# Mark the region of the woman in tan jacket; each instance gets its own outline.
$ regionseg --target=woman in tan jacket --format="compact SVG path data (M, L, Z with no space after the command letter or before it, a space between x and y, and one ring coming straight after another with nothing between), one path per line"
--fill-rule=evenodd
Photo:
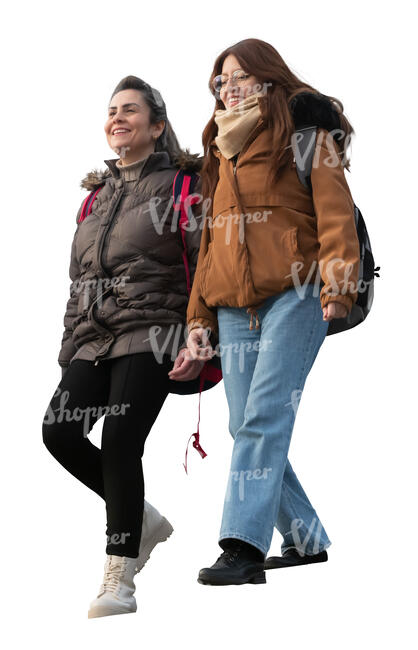
M187 313L189 349L195 357L207 358L219 351L230 414L229 426L234 442L219 542L223 552L212 567L200 570L199 582L207 584L265 583L264 569L326 560L330 540L287 458L297 408L305 382L327 332L330 320L347 317L357 297L359 265L359 246L354 217L354 205L343 169L350 166L343 156L353 130L338 100L324 95L295 77L273 46L256 39L247 39L228 48L217 57L209 83L216 100L214 113L204 131L203 195L212 198L211 214L206 215L193 287ZM317 126L309 188L301 183L296 166L297 156L303 156L293 135L296 130L313 125ZM265 559L270 546L274 525L283 536L282 557Z

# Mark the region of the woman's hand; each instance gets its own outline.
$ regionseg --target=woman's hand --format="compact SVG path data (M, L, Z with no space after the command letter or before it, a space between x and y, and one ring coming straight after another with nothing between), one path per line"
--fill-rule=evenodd
M188 348L182 348L179 352L175 360L173 368L168 374L170 379L178 381L183 381L192 380L198 377L205 362L193 358Z
M334 318L344 318L348 315L348 311L347 307L339 302L331 301L323 308L323 321L330 321Z
M196 327L189 334L187 341L187 345L193 359L198 359L204 361L211 359L215 353L210 342L206 328Z

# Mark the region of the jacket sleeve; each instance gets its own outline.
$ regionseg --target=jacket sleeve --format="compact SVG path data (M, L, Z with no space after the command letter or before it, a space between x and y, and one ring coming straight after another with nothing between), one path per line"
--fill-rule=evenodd
M210 328L210 338L212 345L217 343L218 328L216 308L209 308L200 293L200 272L203 260L206 254L210 239L210 235L208 223L208 216L204 214L202 200L191 207L195 221L195 228L190 230L186 235L186 242L190 264L192 288L187 310L187 318L188 332L197 327ZM194 189L194 193L201 193L201 181L200 178Z
M77 228L74 234L71 249L69 272L71 282L69 290L70 296L68 299L63 320L64 330L61 343L61 347L58 358L58 362L61 367L67 367L70 363L71 358L73 357L77 350L72 340L72 332L73 334L72 324L75 318L78 314L78 304L80 292L79 282L80 276L80 270L76 255L75 244L75 239L78 228L78 220L81 214L82 204L77 214L76 220L77 224Z
M318 239L320 246L318 255L321 277L324 283L320 293L321 307L325 307L331 301L339 302L346 306L349 312L357 298L360 252L354 214L354 203L345 176L338 149L331 133L324 129L318 129L316 145L311 174L313 203L317 221Z

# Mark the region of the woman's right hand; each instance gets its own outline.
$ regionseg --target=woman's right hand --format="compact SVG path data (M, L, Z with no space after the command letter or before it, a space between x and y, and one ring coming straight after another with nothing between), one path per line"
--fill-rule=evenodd
M188 336L187 342L187 346L193 358L206 361L214 356L215 352L213 349L209 340L208 331L206 328L198 327L191 330Z

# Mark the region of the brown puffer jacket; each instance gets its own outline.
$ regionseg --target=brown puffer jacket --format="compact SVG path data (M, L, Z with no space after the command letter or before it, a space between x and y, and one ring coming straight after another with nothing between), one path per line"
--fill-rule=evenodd
M69 274L72 282L64 318L64 331L58 359L60 366L65 367L74 359L100 360L143 351L154 351L156 355L166 353L175 358L180 348L186 345L186 312L188 297L181 233L178 227L178 215L173 208L173 181L179 168L191 173L200 169L202 161L194 156L183 155L177 167L171 163L168 152L153 152L146 160L134 189L128 188L116 165L117 159L104 161L108 168L105 172L92 171L82 182L82 187L90 191L104 185L95 199L92 212L80 224L81 205L77 215L77 225L72 244ZM186 234L186 246L192 282L193 280L201 236L201 202L190 208L191 225ZM192 191L200 192L200 177Z
M360 251L354 216L354 204L332 133L322 127L317 129L316 150L311 176L312 194L299 180L294 160L286 167L276 185L266 186L267 169L271 150L271 132L261 116L235 161L226 159L212 140L210 153L219 159L219 178L213 200L212 214L204 222L195 279L187 311L187 320L189 332L196 327L210 328L218 337L216 306L248 307L249 328L253 329L253 315L257 315L257 309L268 297L298 284L318 282L322 308L330 301L340 302L350 310L357 296ZM310 109L309 115L299 115L305 126L321 124L321 117L327 114L327 107L320 104L319 115ZM313 107L319 103L315 98Z

